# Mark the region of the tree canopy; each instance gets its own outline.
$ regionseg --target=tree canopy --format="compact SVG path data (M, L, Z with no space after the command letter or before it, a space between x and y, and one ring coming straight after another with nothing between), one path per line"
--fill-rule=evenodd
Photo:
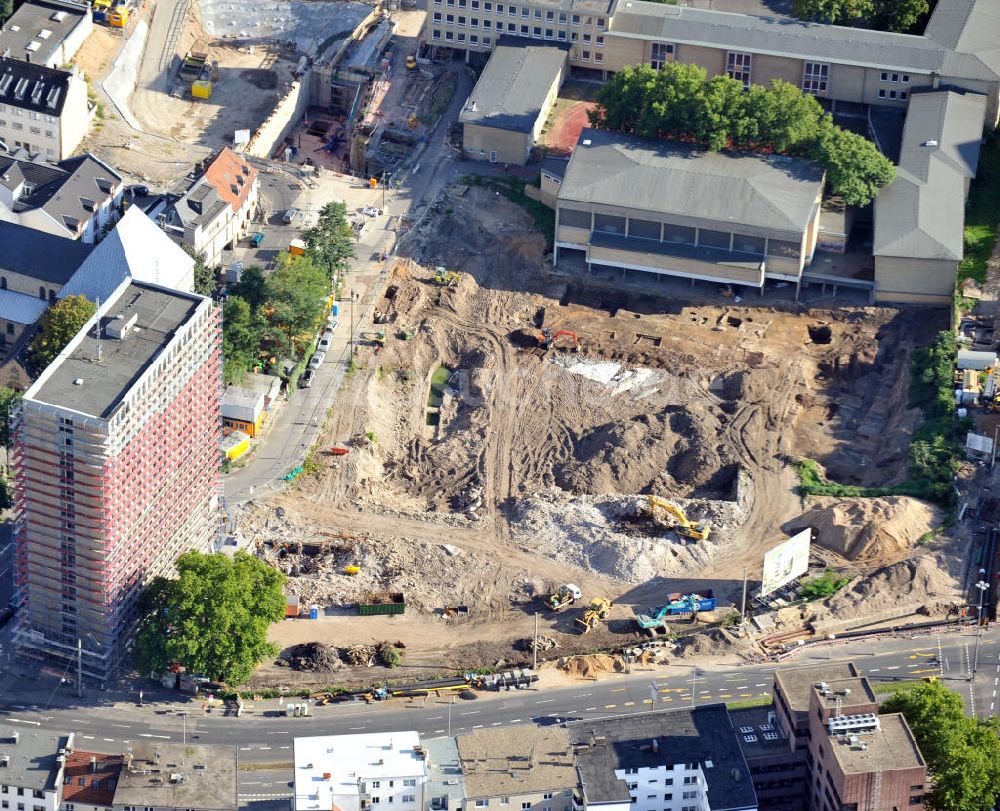
M232 295L226 302L223 308L223 318L225 326L223 334L224 377L226 384L238 384L244 376L260 359L261 342L264 330L264 320L260 312L253 310L248 302L240 296Z
M0 387L0 446L9 447L11 443L11 426L10 417L11 411L19 405L23 398L23 393L14 389L7 387Z
M933 780L926 798L927 807L941 811L988 811L993 808L1000 789L1000 720L994 717L984 722L966 716L961 696L945 687L939 682L922 684L912 691L897 693L882 705L883 712L900 712L906 718L926 761Z
M223 554L204 554L192 551L181 556L176 563L177 579L155 578L143 594L139 606L140 621L132 653L135 665L143 673L163 673L175 662L190 671L232 685L241 684L248 679L254 667L266 657L276 655L277 649L267 639L268 626L284 617L285 601L283 590L285 576L258 559L243 552L237 552L232 559Z
M650 138L672 139L698 144L712 151L726 149L774 152L811 158L825 169L831 192L853 206L865 205L896 176L893 164L867 139L836 127L815 98L786 82L775 80L769 86L753 85L745 90L742 83L727 76L708 78L705 70L697 65L670 62L658 71L647 65L627 67L615 75L597 92L598 107L590 113L591 125Z
M355 256L353 231L347 218L347 208L345 202L331 202L324 206L320 213L317 224L304 232L303 238L307 246L307 255L315 265L324 271L328 281L332 282L344 275L349 268L349 260Z
M829 24L852 25L859 23L871 28L892 32L910 32L929 10L929 0L792 0L792 14L799 19Z
M329 290L329 282L323 270L315 265L309 257L283 254L277 267L266 279L265 290L267 317L269 326L266 337L276 348L285 353L301 354L304 346L310 342L322 316L325 298Z
M31 374L36 377L53 361L94 314L97 306L83 295L67 296L52 306L41 316L38 333L27 350Z
M193 270L193 288L195 293L206 296L211 296L215 293L217 280L217 273L215 269L207 266L204 260L204 256L195 252L193 247L184 243L181 248L196 261Z

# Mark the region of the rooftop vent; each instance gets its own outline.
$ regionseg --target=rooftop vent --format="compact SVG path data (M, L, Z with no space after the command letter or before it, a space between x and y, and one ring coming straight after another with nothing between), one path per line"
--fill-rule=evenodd
M931 139L932 140L927 140L921 143L921 147L927 147L931 148L936 147L940 144L937 140Z
M880 729L880 722L877 716L871 712L862 714L850 715L829 718L827 724L829 734L866 733L875 732Z
M0 767L6 767L9 765L10 759L8 755L0 756Z
M17 745L19 741L20 735L19 731L15 731L11 733L10 739L12 744Z
M50 16L50 19L56 22L62 22L66 18L67 14L65 11L57 11Z
M108 336L119 340L123 340L127 333L135 327L138 317L138 312L132 312L126 316L124 313L116 315L106 326L106 332Z
M52 36L52 30L42 28L37 36L41 39L46 40Z
M73 385L80 386L82 386L84 382L83 378L77 378L73 380Z
M31 41L25 46L27 50L33 52L39 50L41 44L37 41Z
M592 140L588 138L589 139L585 139L582 141L582 145L586 146L590 146L592 144Z

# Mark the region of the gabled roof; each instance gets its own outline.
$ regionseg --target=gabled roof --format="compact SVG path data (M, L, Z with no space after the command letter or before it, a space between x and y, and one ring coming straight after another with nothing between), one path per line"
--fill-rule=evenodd
M557 47L541 46L520 46L502 44L495 49L460 114L459 119L462 123L479 125L517 132L528 133L533 131L545 100L566 62L566 52Z
M228 147L224 147L206 169L203 176L205 182L214 188L220 199L229 204L234 212L239 211L243 205L249 193L251 185L257 176L257 170Z
M1000 75L1000 4L993 0L939 0L924 32L925 37L938 43L956 55L970 57L978 62L982 69L990 72L996 76ZM965 67L959 59L947 59L944 66L946 75L964 75L958 72Z
M82 751L73 751L68 754L64 769L63 802L68 803L110 807L113 803L116 785L123 763L122 756Z
M133 206L128 209L116 226L93 251L81 265L78 272L60 293L60 297L81 294L94 301L107 299L126 278L188 292L192 290L194 260L175 243L140 210Z
M911 98L904 130L897 178L875 198L874 256L939 259L958 262L963 258L964 209L966 180L975 176L985 117L985 97L974 94L964 95L949 91L914 94Z
M804 159L739 153L715 153L677 142L644 140L602 130L584 129L570 160L557 198L560 204L576 202L617 206L718 223L725 228L748 226L801 234L809 223L822 188L824 172L814 164Z
M60 116L64 107L70 82L74 74L67 71L59 70L0 56L0 103L53 116Z
M55 285L65 285L93 250L94 246L43 232L17 224L0 220L0 272L5 271L22 275Z

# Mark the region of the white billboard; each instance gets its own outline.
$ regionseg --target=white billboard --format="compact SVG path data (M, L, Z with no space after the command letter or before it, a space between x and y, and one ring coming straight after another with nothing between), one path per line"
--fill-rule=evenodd
M808 567L810 543L812 530L807 528L766 552L764 556L761 595L765 596L796 578L807 571Z

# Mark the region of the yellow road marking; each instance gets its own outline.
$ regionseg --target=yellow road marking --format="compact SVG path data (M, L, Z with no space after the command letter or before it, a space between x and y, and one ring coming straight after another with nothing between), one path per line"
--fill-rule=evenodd
M720 693L719 698L730 698L733 696L730 694L721 694Z
M629 688L614 688L610 691L613 692L622 692L627 690Z
M739 693L738 695L741 697L752 697L752 694L750 693Z
M613 704L609 704L611 705L605 705L604 709L611 709L616 708L617 705Z
M672 702L674 698L664 697L662 699L661 697L661 702Z
M623 706L627 707L630 706L634 706L636 702L632 701L630 702L624 702Z
M646 699L641 702L644 704L651 704L653 703L651 699Z

